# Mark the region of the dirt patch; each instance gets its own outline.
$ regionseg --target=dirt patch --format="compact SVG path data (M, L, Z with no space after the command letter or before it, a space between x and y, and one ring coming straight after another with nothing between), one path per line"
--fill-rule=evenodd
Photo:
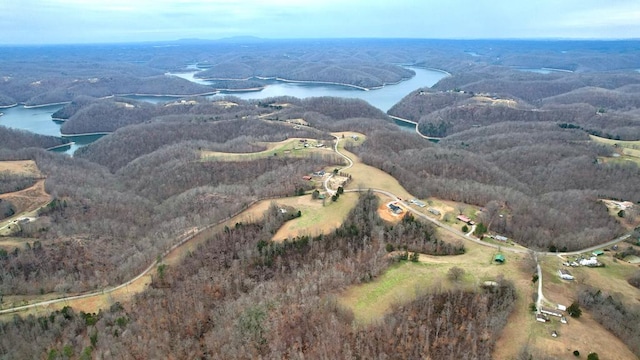
M399 222L404 216L407 212L407 209L399 202L383 202L378 208L378 214L380 218L387 222L395 224ZM397 206L402 211L397 213L396 213L391 209L389 205ZM384 200L386 199L381 199Z
M32 177L40 178L42 175L39 170L34 160L25 160L23 161L0 161L0 172L7 171L15 174Z
M238 106L238 104L233 102L227 101L216 101L212 103L215 105L220 106L226 109L229 108L233 107Z
M35 210L46 204L50 201L50 196L46 193L44 185L45 181L43 180L39 180L32 186L26 189L20 191L9 193L1 194L0 199L9 200L16 208L16 213L21 215Z
M491 97L481 96L475 96L473 99L478 102L481 103L489 105L508 106L506 107L516 108L518 104L517 103L517 102L511 99L489 98Z

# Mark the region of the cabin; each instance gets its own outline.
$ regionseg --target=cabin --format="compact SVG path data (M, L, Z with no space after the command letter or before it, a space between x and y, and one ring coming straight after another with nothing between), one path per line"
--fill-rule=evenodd
M494 261L497 263L503 264L506 260L503 254L496 254L494 258Z
M470 225L474 225L475 224L471 219L466 216L461 214L456 217L457 220L461 221Z
M564 269L559 269L558 272L560 278L564 280L573 280L575 279L573 275L568 271Z

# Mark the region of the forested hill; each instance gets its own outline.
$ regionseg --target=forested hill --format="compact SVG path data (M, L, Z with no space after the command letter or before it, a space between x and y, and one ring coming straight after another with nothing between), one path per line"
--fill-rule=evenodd
M389 114L418 122L420 132L427 136L443 137L472 128L510 121L541 122L551 122L579 127L593 134L610 138L631 140L640 139L640 118L638 114L640 103L637 99L637 90L640 85L640 73L633 72L579 73L559 72L547 74L539 74L502 67L492 66L452 76L442 80L431 89L422 89L414 91L389 110Z
M401 65L414 65L445 70L457 76L445 83L438 89L451 89L464 86L471 91L495 91L483 80L494 80L501 88L512 87L511 81L526 74L493 77L492 67L514 68L553 68L585 74L598 72L633 71L639 62L638 46L624 41L599 42L581 41L468 41L405 39L317 39L312 41L255 39L248 43L238 41L213 41L130 44L3 47L0 68L0 107L19 103L37 105L70 101L81 94L96 97L133 94L170 95L188 96L221 90L254 89L265 85L264 78L279 78L297 81L338 83L365 88L374 88L398 82L413 76L413 72ZM219 79L208 86L165 74L168 72L196 72L195 77ZM565 78L549 89L547 97L575 89ZM538 93L552 75L531 84L526 92ZM596 80L583 79L579 81L595 86L612 89ZM530 101L526 94L507 91L511 95Z
M70 141L67 139L37 134L27 131L9 128L0 125L0 148L14 150L31 147L43 148L46 149L69 143Z
M640 168L632 162L607 164L598 161L598 156L611 156L612 150L592 142L584 131L576 129L564 129L551 122L504 122L461 132L443 139L436 146L426 142L417 142L409 135L399 136L386 132L372 133L364 145L353 149L364 162L384 170L398 179L411 193L419 198L435 197L444 198L485 207L497 207L509 215L502 218L479 218L494 231L513 237L526 246L541 249L555 248L573 250L600 243L604 239L613 239L624 231L616 220L608 215L606 207L596 199L603 197L626 199L635 203L640 201L637 180L640 176Z

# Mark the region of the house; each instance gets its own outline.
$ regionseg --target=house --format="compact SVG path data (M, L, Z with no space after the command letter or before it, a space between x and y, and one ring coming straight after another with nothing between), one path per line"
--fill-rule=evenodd
M456 217L457 220L461 221L470 225L474 225L475 224L471 219L466 216L461 214Z
M325 175L325 171L323 170L319 170L314 172L313 171L313 176L323 176Z
M501 264L505 262L506 260L503 254L496 254L494 258L494 261Z
M596 256L600 256L604 254L605 253L601 250L595 250L597 251L593 251L592 254L592 255Z
M564 311L568 310L567 309L567 307L561 304L558 304L557 306L557 310Z
M546 315L556 316L557 317L561 317L563 316L562 313L557 310L546 308L543 307L540 311L542 313Z
M570 272L564 269L560 269L559 268L558 273L561 279L566 280L574 280L574 276L570 274Z
M388 203L388 208L395 214L399 214L403 212L402 208L392 203L390 203L389 205Z
M411 202L411 203L416 205L422 208L426 206L427 205L423 202L417 199L413 199L409 201Z
M581 259L579 260L579 264L582 266L597 266L598 264L598 262L595 256L588 259Z
M508 239L509 238L499 235L495 235L494 238L495 239L502 242L506 242Z
M428 211L432 214L438 216L440 216L440 211L434 208L428 208Z
M307 181L312 180L312 177L308 175L306 175L302 177L302 179Z

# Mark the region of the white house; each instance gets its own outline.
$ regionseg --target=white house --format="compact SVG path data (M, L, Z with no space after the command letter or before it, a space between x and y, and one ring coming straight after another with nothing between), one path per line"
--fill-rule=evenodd
M596 257L594 256L589 259L581 259L579 262L580 265L585 266L596 266L598 265L598 261Z
M570 274L567 270L563 269L558 270L558 272L561 279L566 280L574 280L574 276Z

